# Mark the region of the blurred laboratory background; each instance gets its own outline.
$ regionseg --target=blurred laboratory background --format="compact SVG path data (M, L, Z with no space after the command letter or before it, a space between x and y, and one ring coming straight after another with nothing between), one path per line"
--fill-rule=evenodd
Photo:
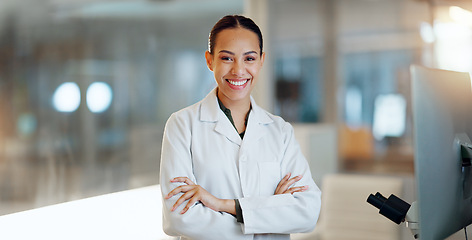
M0 5L0 215L120 191L158 184L161 141L164 125L170 114L203 98L215 85L212 73L207 69L204 58L209 32L216 21L226 14L244 14L254 19L263 30L266 61L260 80L253 94L259 105L291 122L294 126L299 143L308 160L317 184L322 186L326 175L341 173L400 177L406 184L406 200L414 201L414 165L409 68L410 64L467 72L472 70L472 2L465 0L1 0Z

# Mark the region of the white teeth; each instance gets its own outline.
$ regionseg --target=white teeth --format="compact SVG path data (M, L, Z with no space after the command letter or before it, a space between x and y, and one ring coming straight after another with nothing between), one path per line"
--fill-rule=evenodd
M229 83L236 86L240 86L245 84L248 80L242 81L236 81L228 80Z

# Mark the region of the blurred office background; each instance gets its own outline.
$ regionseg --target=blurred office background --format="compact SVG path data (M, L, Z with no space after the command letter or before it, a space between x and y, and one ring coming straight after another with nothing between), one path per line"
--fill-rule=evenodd
M269 111L282 116L294 125L299 142L309 161L316 181L321 186L324 176L333 173L352 173L397 176L407 179L414 179L414 158L412 132L409 66L415 64L460 71L472 71L472 2L463 0L187 0L1 0L0 5L0 215L103 194L158 184L161 140L165 122L171 113L200 100L215 86L212 74L205 65L204 56L209 32L216 21L226 14L244 14L253 18L263 30L267 57L260 81L253 94L257 102ZM408 198L414 200L414 183Z

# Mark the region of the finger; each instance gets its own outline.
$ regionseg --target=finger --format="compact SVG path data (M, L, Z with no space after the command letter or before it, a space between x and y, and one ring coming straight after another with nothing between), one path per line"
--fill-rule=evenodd
M181 192L182 192L182 186L178 186L180 187L177 187L170 191L165 197L165 199L168 199L177 194Z
M284 193L288 193L292 194L296 192L303 192L307 190L308 190L309 187L307 186L302 186L298 187L293 187L284 192Z
M181 214L183 214L188 211L188 209L196 203L199 199L199 196L198 198L195 194L188 202L187 204L180 213Z
M191 198L192 198L195 193L196 192L192 190L190 191L189 191L182 195L175 203L171 209L171 211L173 211L185 201Z
M301 179L302 177L303 176L299 175L297 176L296 176L288 180L282 185L281 189L283 192L287 190L290 186Z
M186 192L193 188L192 186L187 185L184 185L177 187L170 192L166 195L165 199L168 199L177 194L182 192Z
M179 182L186 183L188 185L196 185L187 177L177 177L172 179L169 181L174 182Z
M284 178L280 181L276 189L275 195L276 194L283 194L284 191L286 191L287 187L284 187L286 183L289 179L291 177L291 173L287 173L289 174L286 174Z
M275 193L276 191L276 193L279 192L281 188L288 179L290 178L291 174L292 173L287 173L282 179L277 186Z

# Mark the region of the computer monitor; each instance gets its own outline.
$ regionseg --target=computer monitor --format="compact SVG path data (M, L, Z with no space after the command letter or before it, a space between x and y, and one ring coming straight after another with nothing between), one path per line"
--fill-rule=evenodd
M470 145L472 136L472 98L471 81L468 73L457 72L434 69L418 66L411 66L412 93L415 155L415 171L417 186L417 195L420 233L419 238L429 240L444 239L472 223L472 200L471 191L472 183L469 157L469 166L462 166L461 145Z

